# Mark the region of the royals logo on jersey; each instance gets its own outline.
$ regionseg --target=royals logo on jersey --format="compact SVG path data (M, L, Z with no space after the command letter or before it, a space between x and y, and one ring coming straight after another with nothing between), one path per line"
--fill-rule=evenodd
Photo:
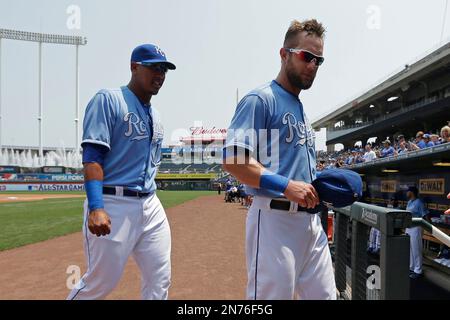
M305 117L306 123L299 121L293 113L287 111L282 117L282 124L288 127L288 133L286 139L285 137L285 142L290 144L294 142L296 147L300 145L301 147L307 143L308 147L314 147L315 135L309 122Z
M126 137L132 137L130 141L142 140L150 137L145 123L138 115L133 112L129 112L124 116L123 120L127 123L128 130L124 133Z

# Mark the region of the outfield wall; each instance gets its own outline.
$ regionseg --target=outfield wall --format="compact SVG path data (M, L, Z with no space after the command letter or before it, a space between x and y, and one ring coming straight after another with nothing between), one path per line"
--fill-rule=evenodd
M0 192L5 191L24 191L57 192L84 191L84 178L82 174L44 174L40 173L36 174L14 173L2 173L0 176ZM209 190L213 190L212 181L218 176L213 173L198 173L176 174L158 173L156 180L158 189L167 190L196 190L200 191Z
M84 182L84 176L81 174L18 174L14 173L12 174L0 174L0 182L51 182L80 182Z
M0 182L0 191L27 191L32 192L36 191L41 192L63 192L80 191L84 191L84 185L82 182L78 183L67 183L63 182L53 183L48 183L18 182L12 182L4 183Z
M206 180L156 180L158 190L184 191L208 191L213 190L213 182Z

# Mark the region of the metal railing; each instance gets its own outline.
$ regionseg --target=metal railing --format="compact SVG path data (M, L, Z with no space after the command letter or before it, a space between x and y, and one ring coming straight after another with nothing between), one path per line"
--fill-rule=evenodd
M450 143L446 142L436 146L428 147L423 149L408 151L400 154L382 158L377 158L370 161L356 164L349 165L348 167L353 169L366 167L376 165L381 163L385 163L397 160L407 159L411 158L422 157L422 156L437 152L446 152L450 151Z
M405 114L419 108L437 101L443 100L444 98L440 99L436 96L431 96L433 97L426 98L422 101L417 102L413 104L403 107L388 114L383 115L376 118L368 121L355 124L347 125L348 126L337 127L330 129L330 132L337 132L348 129L359 128L369 125L378 123L397 116L403 114Z
M341 297L356 300L366 300L369 296L370 287L379 288L379 299L385 300L398 299L409 299L410 295L409 268L410 246L409 236L404 234L403 229L412 226L411 212L388 208L357 202L350 207L332 209L336 213L335 232L335 273L336 285ZM368 266L367 241L370 227L377 228L381 234L381 242L379 266ZM350 260L351 278L348 282L348 252L350 252ZM351 291L348 295L347 283L351 283Z

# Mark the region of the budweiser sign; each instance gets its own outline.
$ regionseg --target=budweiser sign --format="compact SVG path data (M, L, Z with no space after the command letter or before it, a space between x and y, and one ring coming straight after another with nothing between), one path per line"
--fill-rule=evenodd
M227 129L222 128L211 127L213 128L195 127L191 127L190 130L191 130L191 134L192 136L205 135L226 135L227 131Z

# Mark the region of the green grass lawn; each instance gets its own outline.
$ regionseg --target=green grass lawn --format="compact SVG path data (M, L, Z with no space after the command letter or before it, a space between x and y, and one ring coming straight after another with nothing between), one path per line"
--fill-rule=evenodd
M80 231L82 227L82 214L83 198L76 198L72 199L53 199L30 202L26 202L4 203L0 204L0 251L17 247ZM211 195L216 193L212 191L158 191L157 194L165 208L169 208L203 195Z

